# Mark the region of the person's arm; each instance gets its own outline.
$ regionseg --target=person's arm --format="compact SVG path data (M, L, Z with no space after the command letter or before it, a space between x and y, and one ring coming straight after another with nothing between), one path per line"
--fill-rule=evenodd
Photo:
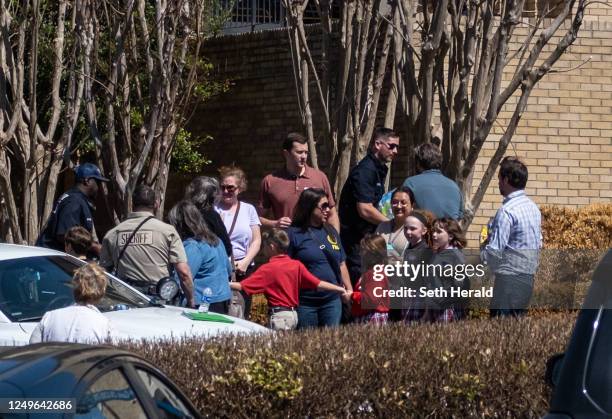
M389 219L383 215L372 203L367 203L359 202L355 205L357 205L357 210L359 217L373 224L377 225Z
M109 272L110 272L115 268L113 259L112 254L110 242L111 242L108 234L104 237L99 258L99 264Z
M493 271L503 257L503 253L507 246L512 228L511 220L507 213L501 208L496 215L491 227L490 238L487 244L481 252L481 260L489 264Z
M347 266L345 261L344 261L340 263L340 271L344 288L346 289L346 293L343 296L343 297L347 303L350 298L350 295L353 291L352 284L350 278L350 277Z
M317 290L320 291L327 291L336 292L344 295L348 294L349 295L349 297L352 292L347 290L346 289L336 285L330 283L325 281L320 281L319 285L317 286Z
M230 287L232 290L241 291L242 291L242 286L240 282L230 282Z
M338 215L337 209L338 208L334 207L330 209L329 217L327 222L331 225L337 230L335 231L340 231L340 223Z
M193 283L191 271L188 264L184 262L179 262L174 264L175 270L178 274L183 292L186 298L188 307L194 307L194 300Z
M282 217L278 219L272 219L272 210L270 209L264 210L260 209L259 213L260 213L259 217L260 223L261 221L262 226L270 228L286 228L290 226L292 221L290 217Z
M37 325L33 331L30 337L29 343L32 344L38 343L42 342L43 329L43 325L42 325L44 317L41 320Z
M259 225L251 225L252 234L252 238L244 258L236 263L236 268L237 272L244 273L248 268L251 263L258 253L260 249L261 245L261 233Z

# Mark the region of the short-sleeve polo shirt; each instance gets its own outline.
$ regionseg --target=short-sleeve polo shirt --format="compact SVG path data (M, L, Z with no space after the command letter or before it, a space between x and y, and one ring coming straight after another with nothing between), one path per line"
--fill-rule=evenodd
M339 216L341 223L341 233L343 241L347 239L350 243L342 243L346 246L350 245L353 241L359 241L365 234L374 232L377 226L361 218L357 211L357 203L372 203L376 208L385 191L385 181L389 167L376 159L371 153L364 158L351 171L341 193L339 207Z
M306 166L303 173L298 176L293 175L283 168L265 176L261 184L259 202L258 206L260 210L271 209L275 219L286 217L293 217L293 211L302 192L307 189L316 188L324 189L331 207L335 207L335 200L328 180L326 176L322 171Z

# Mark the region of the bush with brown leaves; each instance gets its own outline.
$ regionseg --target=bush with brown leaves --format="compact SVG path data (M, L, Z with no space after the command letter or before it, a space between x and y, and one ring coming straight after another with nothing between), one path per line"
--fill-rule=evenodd
M131 343L124 346L146 358L168 374L184 391L205 417L340 417L357 416L414 417L540 417L546 410L550 393L543 379L546 360L553 354L563 351L576 315L560 313L538 318L474 320L448 324L430 324L414 326L390 325L384 327L356 326L300 332L280 333L254 337L226 337L209 341L185 340L178 342Z

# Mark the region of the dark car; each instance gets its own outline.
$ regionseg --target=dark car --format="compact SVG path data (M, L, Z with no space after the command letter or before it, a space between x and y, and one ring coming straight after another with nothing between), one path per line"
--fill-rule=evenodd
M37 413L45 413L44 417L105 418L200 418L199 414L185 395L159 370L143 359L131 353L110 347L75 344L54 343L32 345L0 352L0 397L3 401L0 417L27 417L13 409L26 406L27 413L32 417L38 417ZM35 408L33 404L34 399L39 401ZM63 412L58 411L60 406L65 408Z
M564 354L556 355L547 362L547 381L554 387L549 414L544 418L549 419L576 418L612 418L612 250L608 250L595 270L591 286L582 309L579 314L570 341Z

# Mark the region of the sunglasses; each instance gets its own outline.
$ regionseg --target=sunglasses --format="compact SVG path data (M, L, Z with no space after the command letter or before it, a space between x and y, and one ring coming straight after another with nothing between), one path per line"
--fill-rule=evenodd
M237 188L237 186L233 185L220 185L221 190L225 191L226 190L231 193L232 192L234 192Z
M319 206L316 207L323 212L324 211L329 211L331 209L331 205L330 207L329 203L324 203Z
M389 150L397 150L399 147L399 145L394 143L388 143L384 141L381 141L381 143L385 145Z

